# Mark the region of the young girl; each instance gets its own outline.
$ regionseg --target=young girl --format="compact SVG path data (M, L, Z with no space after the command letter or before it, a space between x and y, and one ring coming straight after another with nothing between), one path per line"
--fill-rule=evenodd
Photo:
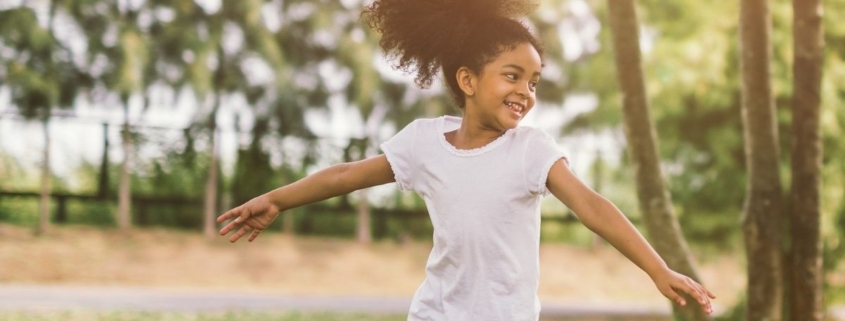
M463 112L462 118L448 116L414 121L381 146L384 154L361 161L336 165L257 197L219 216L218 222L235 219L219 231L222 235L238 231L228 239L233 242L250 232L249 241L253 240L283 211L368 187L395 182L401 190L417 192L424 200L434 227L433 247L426 265L426 278L413 297L408 320L538 320L540 307L537 292L539 277L540 200L551 193L576 213L583 224L604 238L649 275L661 293L681 305L687 304L679 293L686 293L696 300L707 313L711 313L710 298L716 297L696 282L671 270L627 219L614 205L581 182L570 170L566 159L551 136L537 129L517 125L534 106L542 65L542 48L527 28L515 18L529 13L535 7L527 0L376 0L364 9L363 17L382 35L381 48L398 58L398 69L416 73L416 83L426 88L439 71L443 72L449 92Z

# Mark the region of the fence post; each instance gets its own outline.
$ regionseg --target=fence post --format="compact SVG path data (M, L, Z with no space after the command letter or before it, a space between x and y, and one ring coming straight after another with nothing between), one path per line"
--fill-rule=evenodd
M103 123L103 151L99 175L97 196L102 199L108 198L109 173L108 175L109 160L108 153L109 146L108 131L109 123Z
M57 202L56 217L55 219L57 223L65 223L67 222L67 218L66 205L67 197L63 196L55 195L53 196L55 197Z

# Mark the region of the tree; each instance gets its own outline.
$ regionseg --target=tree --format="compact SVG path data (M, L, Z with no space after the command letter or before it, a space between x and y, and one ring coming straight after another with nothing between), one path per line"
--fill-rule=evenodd
M319 79L318 83L304 86L290 81L280 82L277 90L284 96L274 104L274 117L279 125L278 133L285 136L289 135L308 139L314 136L307 127L297 126L296 121L301 121L307 109L325 108L330 97L342 98L347 107L358 111L364 121L364 125L358 137L351 137L344 151L344 161L355 161L374 154L377 128L384 119L384 107L376 95L385 84L374 65L376 42L362 27L358 18L359 12L341 1L332 0L320 2L318 10L313 10L306 16L284 22L276 33L278 43L288 60L290 68L286 70L289 74L308 75ZM358 216L356 232L359 242L368 243L371 239L369 202L367 190L358 191ZM349 75L344 85L328 85L338 80L325 78L319 70L321 65L334 67L339 73ZM284 17L286 11L305 7L318 8L313 1L289 1L280 8ZM285 213L285 225L289 226L292 219L289 213ZM329 34L332 41L314 41ZM348 198L344 196L343 201L345 206ZM348 153L354 149L355 153Z
M669 267L699 281L687 244L684 239L672 205L671 198L664 182L657 151L657 140L650 116L640 58L638 26L634 0L608 0L608 6L610 23L612 31L620 93L622 97L623 123L628 144L628 153L635 170L638 198L649 236L656 249L666 260ZM697 305L691 304L684 307L673 305L676 316L688 320L709 320ZM688 298L688 302L696 302Z
M45 232L50 222L49 206L52 182L52 176L49 165L50 159L50 149L49 124L52 112L56 108L70 108L78 92L83 88L91 85L91 78L80 70L73 62L73 52L64 46L54 35L54 23L57 12L58 2L51 2L46 26L40 25L35 13L30 8L20 7L0 12L0 48L10 49L11 55L0 56L1 65L0 76L0 85L10 87L12 94L12 102L26 119L38 119L42 123L45 141L41 169L41 183L39 209L39 222L35 229L36 235Z
M132 133L129 114L130 99L134 96L144 94L150 83L150 67L149 40L139 18L150 3L142 3L96 0L66 0L63 4L78 25L83 29L87 47L87 64L94 65L98 62L105 62L105 68L97 72L97 89L104 95L99 99L106 100L111 95L116 95L123 111L124 121L121 131L122 148L124 156L121 165L118 192L118 208L117 217L118 227L122 230L128 229L132 226L131 207L131 169L133 150ZM144 96L144 109L148 108Z
M378 145L378 128L385 119L387 108L383 100L376 98L377 92L383 92L386 84L379 75L373 62L376 55L377 42L373 37L356 40L349 36L353 33L344 33L336 52L336 60L352 72L352 77L346 91L346 100L356 106L364 121L361 134L363 144L360 149L359 159L375 156L376 149L374 145ZM359 197L357 212L357 239L359 243L367 244L371 242L372 234L370 226L371 216L369 204L370 202L368 189L364 189L357 192ZM349 19L350 13L355 16L354 12L346 10L348 29L356 28L353 23L359 23L354 19ZM338 2L337 9L342 9ZM350 146L354 143L350 139Z
M242 31L237 28L241 6L252 4L256 1L240 2L224 1L221 8L208 9L191 0L166 1L160 0L148 1L148 6L158 12L167 12L168 19L156 20L150 27L151 40L150 47L157 58L155 66L149 73L150 81L160 80L178 90L189 89L201 107L192 121L191 129L184 131L186 139L192 141L196 132L203 132L209 141L208 160L203 191L202 229L206 238L210 239L216 235L215 218L218 213L218 192L220 187L219 152L219 131L217 123L218 112L228 94L245 90L247 82L238 64L245 49L242 45L227 52L223 44L224 34L229 30L236 33Z
M261 6L263 1L257 0L248 1L224 1L221 8L214 12L205 12L192 1L184 2L177 11L177 19L194 22L193 26L187 26L186 31L192 34L191 38L204 40L183 48L190 51L195 57L189 63L187 78L200 102L211 100L211 110L199 116L199 125L207 129L212 146L217 146L217 115L224 99L238 93L244 93L248 104L254 107L268 93L267 84L254 84L243 69L243 64L250 58L258 59L267 64L279 80L284 60L284 55L274 40L271 33L261 23ZM215 235L215 218L218 213L217 203L217 191L219 187L218 172L219 174L217 149L212 147L211 158L205 187L204 232L209 239ZM227 37L241 43L234 46L224 43ZM254 137L254 141L260 142L261 137Z
M820 124L822 70L824 47L822 20L822 2L818 0L793 0L794 23L793 28L794 49L792 119L792 172L790 230L791 234L790 261L792 265L787 276L791 292L790 320L822 321L824 317L822 297L822 287L823 283L820 228L821 205L820 200L822 157L822 145Z
M746 319L750 321L763 320L781 321L783 289L782 244L782 192L779 171L779 150L775 111L772 97L770 64L771 58L770 31L771 27L768 0L741 0L740 5L740 49L742 112L748 180L746 200L743 216L743 229L747 254L748 274Z
M124 123L121 132L123 153L124 157L121 164L120 179L118 197L118 227L122 230L127 230L132 226L131 205L131 172L133 149L132 134L130 124L129 106L131 97L136 94L143 93L150 82L145 71L149 63L148 58L148 42L143 31L138 29L137 17L142 8L122 8L115 3L110 6L118 32L118 42L116 46L108 48L114 63L111 73L107 74L107 85L118 94L123 107Z

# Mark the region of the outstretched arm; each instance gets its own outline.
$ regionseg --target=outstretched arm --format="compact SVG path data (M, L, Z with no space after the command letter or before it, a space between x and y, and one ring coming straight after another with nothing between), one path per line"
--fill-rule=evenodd
M547 186L554 195L575 213L584 225L605 239L635 264L647 273L664 296L683 306L687 304L677 291L685 292L698 301L706 313L712 313L710 298L715 299L715 295L693 280L670 269L663 260L615 205L591 189L578 179L562 161L555 162L550 171L547 181Z
M235 219L220 230L220 235L225 235L234 230L238 231L228 239L233 243L248 232L253 231L248 240L252 241L283 211L352 192L356 190L383 184L394 182L394 174L385 156L380 155L360 161L335 165L308 176L291 184L281 187L259 196L239 206L228 211L217 218L218 224L233 218Z

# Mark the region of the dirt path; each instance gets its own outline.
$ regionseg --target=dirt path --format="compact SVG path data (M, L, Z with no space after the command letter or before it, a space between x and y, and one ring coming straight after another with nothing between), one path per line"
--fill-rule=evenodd
M0 311L29 310L101 310L105 311L124 310L138 310L160 312L170 311L187 312L210 312L236 310L279 310L357 312L389 314L406 314L409 308L410 298L404 297L370 297L285 295L189 290L171 290L130 287L56 286L28 285L1 285L0 290ZM658 318L667 317L669 313L668 307L650 307L631 305L618 305L586 303L543 302L542 317L551 319L580 317L597 318L620 316L642 318Z
M424 266L431 245L423 242L400 244L388 241L363 246L349 240L305 238L288 238L278 234L264 233L255 243L239 242L232 245L221 238L207 243L199 233L158 229L136 229L124 235L115 231L79 226L63 226L50 231L46 236L33 237L30 229L0 224L0 287L25 284L65 287L70 286L141 289L151 289L157 294L182 291L203 294L239 293L244 296L279 297L399 298L408 301L424 278ZM646 275L611 247L593 249L563 244L542 244L541 249L541 279L538 293L548 312L556 309L555 302L574 302L568 309L596 306L629 307L666 307L666 302ZM743 267L732 257L707 257L698 255L703 282L720 297L715 303L716 310L730 308L744 286Z
M115 231L79 226L54 227L46 236L34 237L30 229L0 223L0 309L133 309L198 312L216 309L305 309L394 313L405 314L412 295L424 277L423 271L430 245L423 242L400 244L387 241L364 246L348 240L316 238L288 238L278 234L266 233L254 243L239 242L231 244L222 239L206 242L199 233L158 229L137 229L123 235ZM538 292L543 304L544 320L552 320L559 316L591 316L640 315L663 316L668 314L668 306L645 274L610 247L594 249L564 244L542 244L541 249L541 284ZM732 306L745 284L743 263L731 256L709 256L697 255L703 282L720 297L713 304L718 313ZM830 302L837 305L828 311L833 320L845 320L845 307L839 302Z

